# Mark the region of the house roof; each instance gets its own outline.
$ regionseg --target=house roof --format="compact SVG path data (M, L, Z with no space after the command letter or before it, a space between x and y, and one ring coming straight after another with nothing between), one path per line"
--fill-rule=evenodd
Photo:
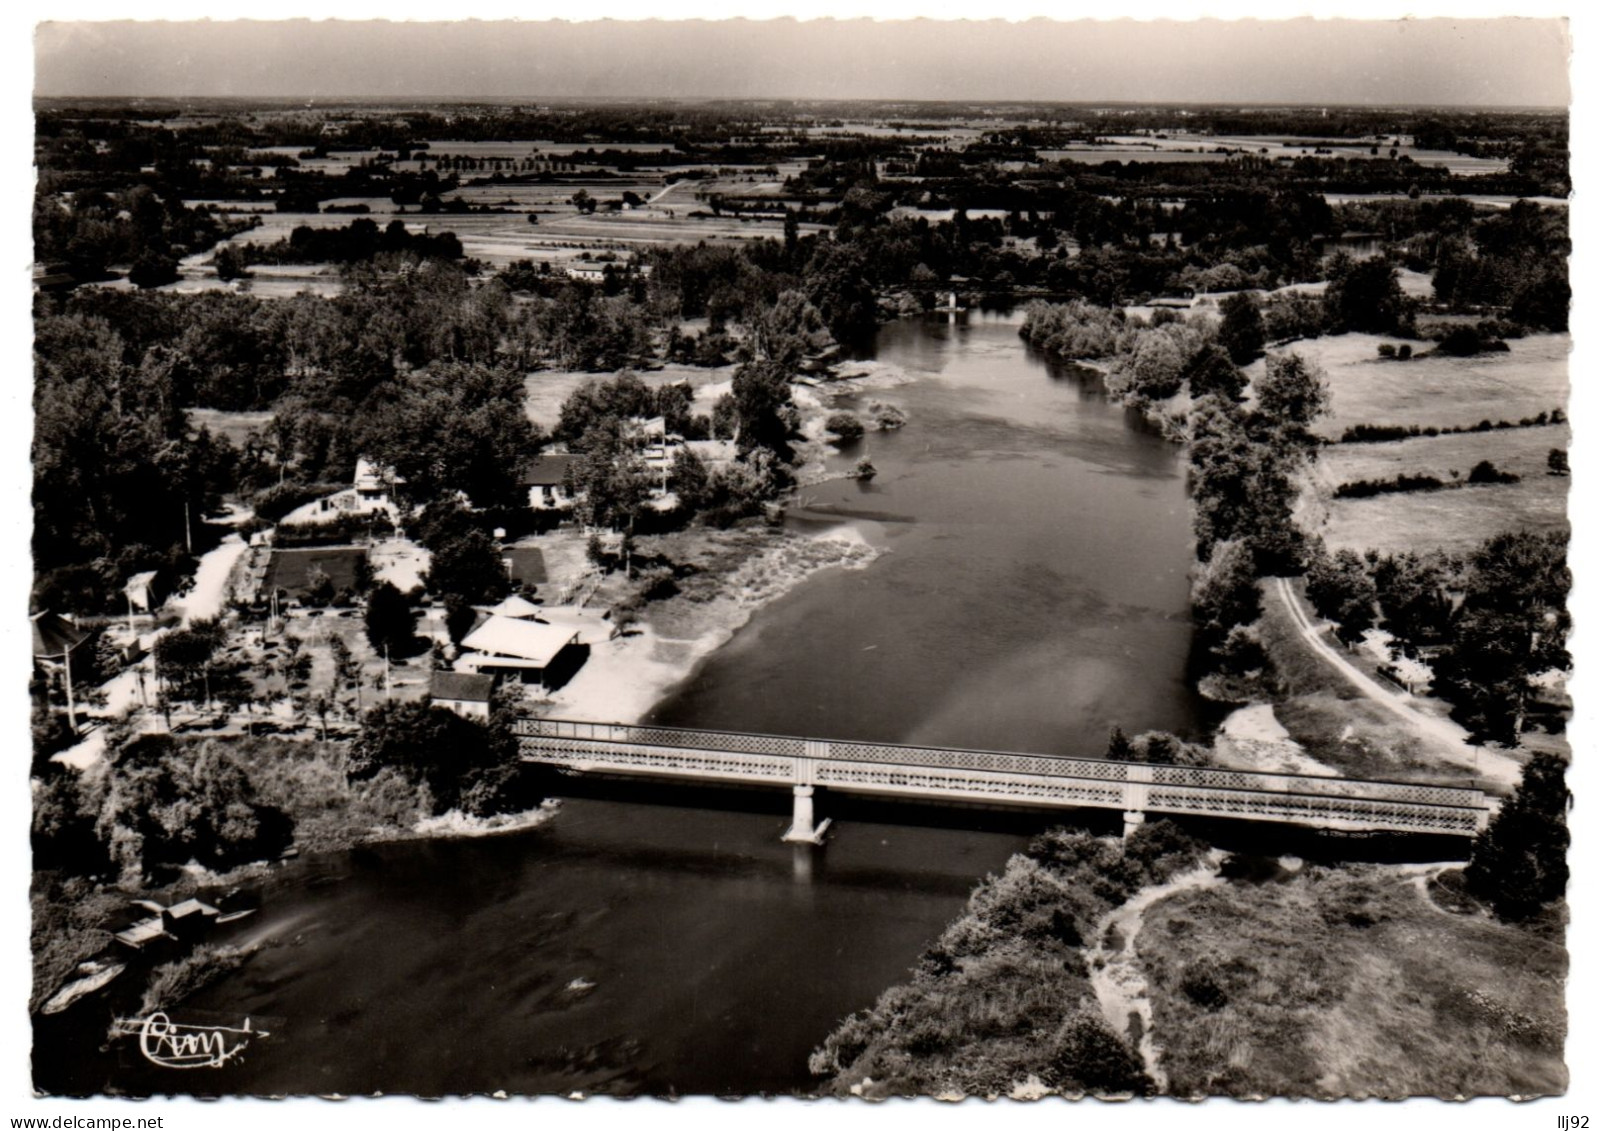
M539 456L531 466L521 474L521 483L526 486L561 486L564 482L568 468L577 462L580 457L572 454L554 453Z
M77 628L60 615L50 611L44 611L31 617L32 626L33 656L42 659L54 659L63 657L86 638L88 634Z
M464 649L546 665L565 647L576 639L577 634L571 627L551 625L537 621L494 615L467 635L461 643Z
M517 619L535 616L540 610L539 606L519 595L513 594L486 611L493 615L498 615Z
M429 694L434 699L444 699L461 701L486 702L490 700L494 684L493 676L461 672L435 671L430 676Z

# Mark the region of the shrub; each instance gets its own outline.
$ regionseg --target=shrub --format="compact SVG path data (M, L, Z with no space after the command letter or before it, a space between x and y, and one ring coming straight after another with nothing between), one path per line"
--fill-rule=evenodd
M1207 1011L1215 1011L1226 1005L1229 999L1218 965L1215 960L1206 956L1186 966L1178 982L1178 989L1194 1004Z
M831 415L827 418L825 426L827 431L836 436L839 441L844 442L852 441L860 438L865 433L865 427L858 417L848 412L839 412Z

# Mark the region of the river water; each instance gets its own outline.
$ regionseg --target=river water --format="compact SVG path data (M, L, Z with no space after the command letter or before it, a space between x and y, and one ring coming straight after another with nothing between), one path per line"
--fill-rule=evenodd
M606 787L569 800L536 830L488 838L379 846L297 861L274 873L243 936L274 940L243 967L185 1003L199 1017L259 1019L273 1034L221 1070L157 1070L69 1014L38 1030L37 1084L48 1090L259 1094L540 1092L785 1093L810 1087L806 1058L841 1018L901 980L980 879L1024 844L1030 823L976 812L819 801L838 820L821 850L782 845L787 798L776 794ZM835 458L845 468L867 452L880 473L869 483L841 479L808 488L789 521L807 530L849 521L887 552L867 570L822 573L759 613L653 716L664 723L1069 754L1100 753L1109 728L1193 730L1199 711L1186 687L1188 522L1178 453L1106 401L1093 375L1051 367L1018 340L1015 317L974 313L957 321L909 320L882 329L871 355L909 380L856 398L896 403L910 416L903 431L875 434Z

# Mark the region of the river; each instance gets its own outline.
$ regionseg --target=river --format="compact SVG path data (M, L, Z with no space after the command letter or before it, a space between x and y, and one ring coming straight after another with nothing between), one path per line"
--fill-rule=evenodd
M70 1014L39 1027L38 1085L52 1091L294 1093L784 1093L809 1089L806 1056L842 1018L902 979L983 874L1000 868L1042 818L820 800L835 829L821 850L780 844L788 798L774 793L603 786L567 800L554 819L531 831L488 838L394 844L298 860L274 872L242 937L273 940L239 969L185 1003L197 1018L252 1019L272 1033L223 1069L181 1072L147 1066L126 1041L108 1050ZM1017 338L1017 316L974 312L951 323L928 317L885 326L868 354L905 382L857 396L901 405L910 419L903 431L874 434L834 458L845 468L867 452L880 473L871 483L840 479L807 488L788 521L805 530L851 522L886 553L867 570L824 572L764 609L653 714L657 722L1068 754L1099 754L1110 728L1194 730L1200 709L1186 687L1188 522L1179 454L1107 401L1092 374L1049 366Z

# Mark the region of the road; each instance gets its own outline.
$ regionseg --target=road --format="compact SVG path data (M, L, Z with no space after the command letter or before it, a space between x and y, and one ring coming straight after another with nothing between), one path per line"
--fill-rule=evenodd
M1274 582L1285 606L1303 638L1323 661L1334 668L1369 700L1387 711L1412 730L1431 740L1434 747L1458 765L1472 768L1478 777L1499 784L1507 792L1514 789L1521 779L1521 764L1501 752L1471 744L1465 730L1453 721L1430 714L1418 708L1415 697L1388 687L1366 674L1325 641L1316 623L1286 578L1275 578Z
M248 547L238 534L233 533L226 536L220 545L203 555L197 568L193 587L184 596L172 598L171 605L182 612L184 627L194 621L217 617L224 609L228 594L228 580L233 568Z

